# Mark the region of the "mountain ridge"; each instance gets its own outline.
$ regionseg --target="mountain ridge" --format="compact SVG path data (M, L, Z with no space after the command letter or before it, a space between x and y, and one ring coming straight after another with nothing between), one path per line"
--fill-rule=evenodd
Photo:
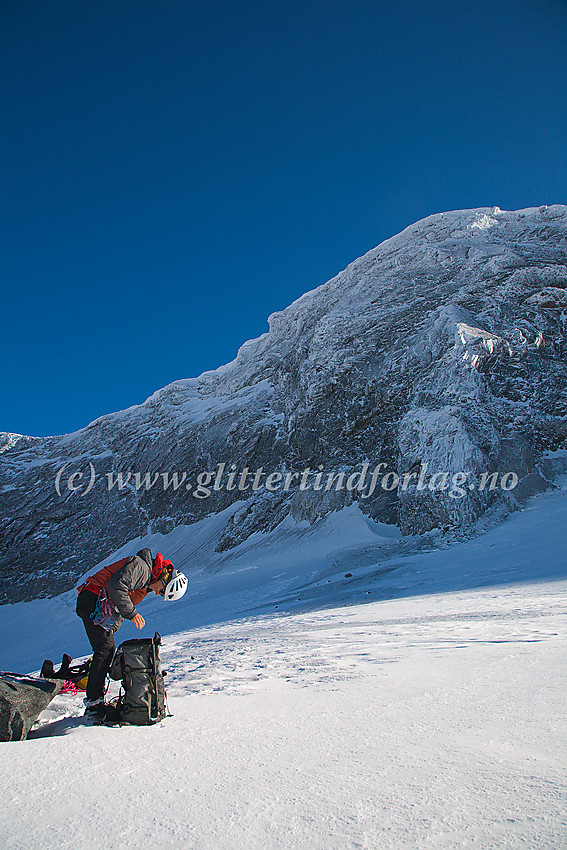
M559 205L507 212L496 207L440 213L413 224L348 265L344 271L269 317L269 331L241 346L233 361L198 377L174 381L139 404L101 417L73 434L39 438L2 434L0 440L2 600L64 591L92 562L151 529L164 532L234 506L234 512L218 541L219 551L229 551L256 531L271 531L288 515L312 522L356 500L372 519L397 524L405 534L422 534L434 529L466 532L487 511L507 512L549 485L562 466L541 460L544 453L564 448L567 426L565 318L567 314L567 207ZM221 464L284 476L307 469L342 470L346 476L381 462L401 480L410 475L410 487L381 489L364 501L356 490L219 490L199 501L193 492L138 488L102 489L108 475L186 473L193 481L202 472L217 472ZM424 464L450 477L466 469L476 486L458 500L441 492L417 489L415 477ZM68 475L94 469L97 485L85 495L85 477L73 479L78 488L57 493L53 482L64 464ZM479 490L480 475L511 472L519 478L514 492ZM21 567L33 575L26 585L13 582Z

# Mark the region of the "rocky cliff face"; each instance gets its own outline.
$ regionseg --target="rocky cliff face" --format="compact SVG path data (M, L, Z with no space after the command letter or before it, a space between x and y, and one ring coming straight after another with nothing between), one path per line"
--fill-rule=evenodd
M564 448L567 431L567 207L557 205L512 212L492 208L438 214L417 223L352 263L344 272L269 318L270 332L243 345L233 363L197 378L173 382L138 406L100 418L75 434L40 439L7 434L0 437L0 524L1 602L50 595L69 589L79 575L128 540L152 530L166 532L233 505L234 509L217 541L217 551L228 551L254 533L274 529L287 515L312 521L355 500L372 518L399 525L404 533L419 534L437 527L453 534L466 533L484 514L509 510L549 484L560 463L543 455Z

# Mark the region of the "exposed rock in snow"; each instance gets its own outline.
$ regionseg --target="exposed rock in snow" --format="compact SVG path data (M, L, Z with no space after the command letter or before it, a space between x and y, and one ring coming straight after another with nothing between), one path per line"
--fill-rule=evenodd
M270 331L242 346L233 362L197 378L177 381L153 394L144 404L102 417L75 434L41 439L3 435L0 442L2 600L58 593L121 544L151 531L164 533L234 506L215 544L224 553L254 533L271 530L287 515L311 522L356 500L371 519L397 524L404 533L417 534L437 528L465 534L483 514L509 511L553 479L542 467L543 453L564 447L567 430L567 375L565 329L567 313L567 207L559 205L509 212L494 208L443 213L421 220L352 263L345 271L269 318ZM386 474L370 493L371 472L382 462Z

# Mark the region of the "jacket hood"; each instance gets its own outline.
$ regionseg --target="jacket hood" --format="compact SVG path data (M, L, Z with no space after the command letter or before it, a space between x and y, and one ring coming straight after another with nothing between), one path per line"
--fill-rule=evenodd
M153 566L153 558L151 550L148 548L143 548L137 553L137 557L143 559L148 565L151 569Z
M161 553L158 552L153 562L152 577L155 581L161 577L164 581L168 581L174 568L173 564L169 559L164 559Z

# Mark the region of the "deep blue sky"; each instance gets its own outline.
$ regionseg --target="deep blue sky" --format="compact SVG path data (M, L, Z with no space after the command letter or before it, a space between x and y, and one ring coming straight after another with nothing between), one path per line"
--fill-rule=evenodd
M0 429L35 435L71 432L105 413L138 403L171 380L194 376L233 359L240 344L267 331L267 316L331 277L376 244L431 212L495 204L504 209L567 202L567 0L298 0L74 0L2 1L0 6L1 130L0 246L2 379Z

